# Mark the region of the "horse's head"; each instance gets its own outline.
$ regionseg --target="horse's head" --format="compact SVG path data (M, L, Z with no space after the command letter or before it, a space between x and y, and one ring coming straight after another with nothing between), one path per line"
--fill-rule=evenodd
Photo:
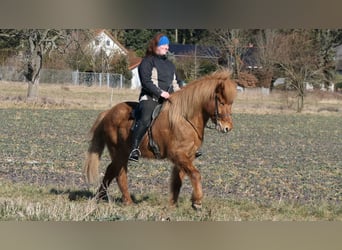
M233 129L232 111L232 107L233 101L236 96L236 85L231 81L219 82L215 89L213 104L211 106L211 114L210 118L215 125L217 130L221 132L226 133Z

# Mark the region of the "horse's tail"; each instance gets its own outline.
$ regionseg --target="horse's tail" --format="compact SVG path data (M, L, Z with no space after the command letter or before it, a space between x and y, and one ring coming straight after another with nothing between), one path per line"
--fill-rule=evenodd
M99 179L99 170L100 158L104 150L105 144L105 137L104 130L103 119L108 112L109 111L102 111L98 116L90 131L91 138L85 161L84 168L85 175L87 183L96 183Z

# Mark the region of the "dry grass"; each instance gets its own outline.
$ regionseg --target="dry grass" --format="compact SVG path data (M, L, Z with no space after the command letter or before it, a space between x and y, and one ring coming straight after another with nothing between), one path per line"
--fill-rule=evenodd
M104 87L90 86L92 87L60 84L47 84L41 83L39 89L39 98L35 101L28 102L26 99L27 83L9 82L0 81L0 108L38 108L61 109L87 109L104 110L122 101L137 101L140 90L122 89L115 89ZM292 92L275 91L268 95L263 94L257 91L248 91L238 94L234 107L234 112L239 113L267 114L270 113L293 113L296 109L296 94ZM341 113L342 98L342 94L318 91L307 92L305 100L305 105L303 113L315 113L319 112L336 113Z
M99 87L93 86L89 87L85 86L65 85L59 84L40 84L39 89L39 97L37 100L28 102L26 98L27 87L27 83L7 82L0 82L0 108L40 108L63 109L89 109L104 110L119 102L130 100L137 100L139 92L137 90L125 89L115 89L104 87Z
M55 193L48 187L43 187L31 186L20 184L13 185L4 181L0 185L1 189L0 208L0 221L109 221L266 221L304 221L339 220L338 214L342 212L332 209L329 205L313 206L299 206L292 204L281 204L276 201L266 207L251 201L242 201L213 198L206 199L206 204L201 211L196 212L190 209L190 201L182 200L178 208L172 208L168 207L167 200L161 194L151 194L146 202L144 197L136 197L139 203L128 207L114 201L107 203L98 203L93 199L80 199L76 201L70 201L68 194L69 191L59 193Z
M283 114L292 113L296 112L296 93L294 92L274 91L268 95L263 94L257 91L248 91L243 93L239 93L234 105L234 112L239 113L268 114ZM342 111L341 107L342 103L342 94L338 93L334 93L321 91L315 91L311 92L307 92L305 98L304 110L301 112L305 114L321 112L327 111L325 112L332 114L341 113Z

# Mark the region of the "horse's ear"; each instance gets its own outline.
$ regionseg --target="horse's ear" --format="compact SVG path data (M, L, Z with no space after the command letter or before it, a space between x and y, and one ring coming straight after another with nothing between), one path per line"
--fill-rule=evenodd
M217 94L218 93L222 93L224 90L225 89L224 84L221 80L217 85L215 89L215 93Z

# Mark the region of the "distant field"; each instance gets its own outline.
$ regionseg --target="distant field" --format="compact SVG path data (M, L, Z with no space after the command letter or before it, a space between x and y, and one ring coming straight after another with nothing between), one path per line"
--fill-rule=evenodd
M138 166L130 166L129 171L129 186L136 202L133 207L125 207L117 200L120 196L117 185L113 183L110 190L112 202L98 204L91 198L97 187L87 187L83 181L82 167L88 139L87 134L99 111L110 106L112 89L50 85L42 85L39 100L35 103L26 103L23 99L27 89L21 84L0 83L0 113L1 117L0 138L0 220L51 220L62 221L94 220L98 221L119 220L156 220L211 221L246 220L250 221L271 220L281 221L286 220L308 221L327 220L342 220L342 142L341 129L342 119L339 96L326 97L315 95L310 96L309 104L304 114L297 114L285 105L292 99L285 99L278 94L268 97L257 94L239 94L234 110L234 129L230 134L223 136L214 130L207 127L202 151L204 155L194 162L202 173L204 197L202 212L191 211L190 204L191 187L187 179L181 191L179 208L175 209L168 208L169 177L171 164L166 161L142 160ZM112 104L125 100L135 100L139 92L132 90L114 90ZM101 165L102 173L109 162L108 153L104 154Z
M93 87L57 84L40 84L39 91L39 98L34 102L28 103L26 102L27 84L23 83L9 82L0 82L0 107L9 108L9 107L16 108L40 108L63 109L106 109L119 102L129 100L137 100L139 92L137 90L123 89L114 89L106 87L99 87L91 86Z
M40 84L39 91L39 98L34 102L26 102L27 84L14 82L0 82L0 108L33 108L37 109L41 108L48 109L89 109L104 110L119 102L126 101L136 101L140 91L128 89L115 89L104 87L93 87L71 85L55 84ZM250 89L244 93L239 93L234 106L234 111L242 113L293 113L296 109L296 92L289 92L275 91L269 95L262 94L256 90ZM317 113L342 114L342 93L335 93L318 91L308 92L305 98L304 113Z

